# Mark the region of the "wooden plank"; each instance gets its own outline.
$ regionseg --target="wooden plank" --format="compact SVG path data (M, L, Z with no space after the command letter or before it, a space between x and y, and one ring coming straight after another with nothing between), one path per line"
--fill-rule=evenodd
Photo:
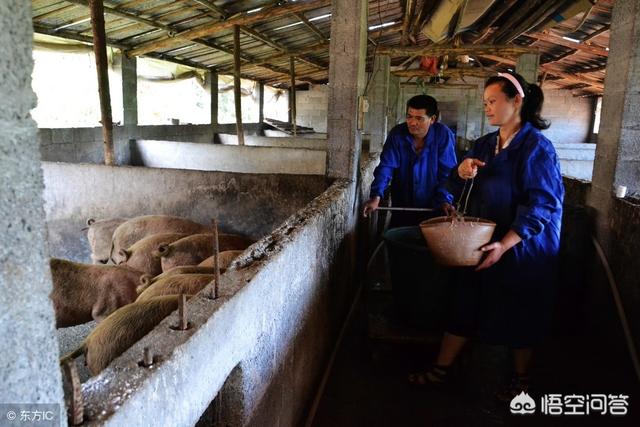
M115 163L112 129L113 126L110 99L108 71L108 62L106 50L106 41L104 17L103 0L90 0L91 23L93 30L93 48L96 62L98 83L102 126L103 132L104 154L105 164L112 167Z
M183 31L177 34L173 37L164 37L160 39L145 43L133 49L130 53L132 56L136 56L169 47L177 43L202 37L206 37L232 28L236 25L249 25L260 22L267 19L272 20L297 12L302 12L327 6L331 4L331 0L311 0L313 1L291 3L284 6L276 6L251 14L243 14L237 17L220 22L211 24L207 24L188 30Z
M411 16L413 15L413 11L415 4L414 0L405 0L405 7L401 35L401 45L406 46L408 42L408 36L410 28L411 20Z
M215 128L219 122L219 109L218 100L219 96L218 85L219 76L216 71L212 71L209 73L210 79L210 87L211 109L211 124L215 132Z
M259 123L263 123L264 121L264 108L265 92L264 94L265 89L265 85L262 81L259 84L260 95L259 93Z
M539 49L535 47L508 45L463 45L459 46L445 45L432 45L425 47L418 46L406 47L388 47L380 46L376 49L378 54L397 57L408 56L432 56L455 55L482 55L487 54L507 56L518 56L525 53L538 53Z
M244 145L244 139L242 121L241 93L240 58L240 30L239 25L235 25L234 28L234 97L236 121L236 130L239 145Z
M291 78L290 85L290 99L291 121L293 129L293 135L295 136L297 135L296 128L296 100L295 63L294 58L292 55L289 59L290 67L290 74Z

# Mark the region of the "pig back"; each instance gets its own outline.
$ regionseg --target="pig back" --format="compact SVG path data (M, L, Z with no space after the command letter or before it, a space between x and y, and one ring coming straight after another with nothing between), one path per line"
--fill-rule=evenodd
M193 295L198 293L214 280L214 274L177 274L158 280L152 284L137 297L136 302L143 302L159 296L165 295L184 294Z
M149 235L163 233L172 233L193 234L211 231L208 227L185 218L165 215L148 215L133 218L126 221L117 227L113 234L111 253L111 259L115 261L114 256L122 249L128 248L136 242Z
M172 295L154 298L143 302L135 302L118 309L101 322L85 339L86 355L86 363L92 375L96 375L108 366L111 362L152 330L166 317L178 308L179 295Z

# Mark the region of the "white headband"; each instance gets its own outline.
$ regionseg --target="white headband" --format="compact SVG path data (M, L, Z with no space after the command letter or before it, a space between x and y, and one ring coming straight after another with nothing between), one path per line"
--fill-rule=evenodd
M506 73L500 73L499 71L498 76L501 77L508 79L514 86L518 92L521 97L524 98L525 96L523 89L521 85L518 81L512 74Z

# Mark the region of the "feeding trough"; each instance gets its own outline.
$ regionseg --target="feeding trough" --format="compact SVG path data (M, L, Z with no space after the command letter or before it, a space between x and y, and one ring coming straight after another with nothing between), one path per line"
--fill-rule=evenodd
M427 220L420 223L420 229L432 254L439 263L448 266L474 266L478 264L482 256L481 247L489 242L493 234L496 224L491 221L479 218L454 216L450 217L443 216Z

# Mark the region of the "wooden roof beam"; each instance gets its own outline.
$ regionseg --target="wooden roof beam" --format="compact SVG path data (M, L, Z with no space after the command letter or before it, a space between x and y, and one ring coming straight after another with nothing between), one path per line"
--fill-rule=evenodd
M588 41L610 30L610 25L608 24L590 34L582 40L583 43Z
M293 3L282 6L276 6L250 14L245 13L239 16L215 23L202 25L198 27L180 32L173 37L164 37L158 40L147 42L131 50L128 54L130 56L136 56L170 47L178 43L212 35L233 28L234 25L250 25L262 21L266 19L273 20L292 13L315 9L326 6L331 4L331 0L312 0L310 1Z
M582 43L576 43L565 39L560 36L554 35L550 33L531 33L526 36L534 39L570 48L574 48L586 53L598 56L608 57L609 52L605 47Z
M451 68L445 70L440 74L436 74L442 77L466 77L464 76L485 78L495 74L495 71L489 69L476 67L474 68L455 69ZM409 70L405 70L391 71L394 76L411 78L418 77L436 77L436 75L432 74L425 70L417 69L411 69Z
M410 47L391 47L379 46L376 53L398 57L407 56L431 56L454 55L482 55L486 54L510 56L518 56L525 53L538 53L538 49L533 47L510 45L463 45L459 46L443 45L432 45L425 47L416 46Z

